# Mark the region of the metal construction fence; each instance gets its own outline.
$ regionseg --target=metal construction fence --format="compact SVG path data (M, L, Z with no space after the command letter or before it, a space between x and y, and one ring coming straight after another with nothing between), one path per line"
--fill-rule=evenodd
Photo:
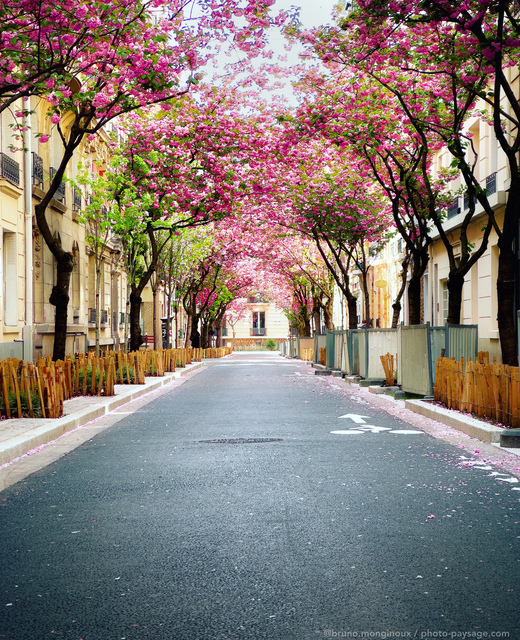
M314 363L320 362L320 350L326 349L325 360L327 368L341 371L347 375L359 375L366 379L385 379L385 373L380 358L389 353L394 356L395 378L404 391L421 395L433 395L437 359L443 355L450 358L476 361L478 349L478 329L476 325L449 325L434 327L428 323L423 325L405 326L401 325L396 329L365 329L338 331L331 331L314 336Z

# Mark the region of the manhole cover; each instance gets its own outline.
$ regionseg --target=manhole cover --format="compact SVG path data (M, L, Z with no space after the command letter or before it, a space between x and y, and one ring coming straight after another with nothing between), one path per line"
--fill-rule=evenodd
M279 442L283 440L279 438L237 438L235 439L219 439L199 441L200 443L211 444L249 444L258 443Z

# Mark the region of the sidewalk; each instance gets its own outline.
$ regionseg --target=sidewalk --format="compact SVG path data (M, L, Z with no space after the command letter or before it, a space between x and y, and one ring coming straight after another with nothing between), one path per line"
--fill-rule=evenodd
M503 428L477 418L472 415L440 406L431 401L419 400L414 399L398 400L389 395L384 393L384 387L376 386L368 386L368 392L384 398L412 412L436 421L463 433L484 443L490 444L504 451L520 456L520 448L504 446L505 439L519 430L507 429ZM352 379L345 378L345 382L359 387Z
M146 377L144 385L115 385L115 396L105 397L81 396L65 401L64 406L64 416L58 419L8 419L0 422L0 468L5 465L35 449L52 441L75 429L149 393L173 382L195 370L204 366L200 361L189 365L172 373L165 373L164 377Z

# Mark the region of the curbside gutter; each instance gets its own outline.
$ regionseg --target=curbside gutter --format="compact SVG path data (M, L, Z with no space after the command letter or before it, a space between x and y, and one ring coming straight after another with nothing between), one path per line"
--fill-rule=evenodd
M69 400L64 403L64 416L58 419L13 419L0 422L0 466L5 465L36 448L49 443L63 435L132 401L164 386L189 373L202 367L204 363L196 362L174 372L168 372L162 377L146 377L144 385L115 385L115 396L105 397L81 396Z

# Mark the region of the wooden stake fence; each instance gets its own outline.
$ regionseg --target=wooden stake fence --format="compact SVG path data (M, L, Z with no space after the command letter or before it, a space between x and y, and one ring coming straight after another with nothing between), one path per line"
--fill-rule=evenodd
M321 348L319 349L320 359L320 364L324 366L326 365L326 348Z
M211 359L216 358L220 358L231 354L233 350L231 347L221 347L217 348L212 348L203 350L203 357Z
M388 386L392 386L395 384L394 371L394 356L388 352L387 354L379 356L385 373L386 383Z
M490 364L484 354L479 354L478 362L468 361L464 370L464 362L441 358L437 359L437 365L434 395L436 399L448 407L465 412L472 413L481 418L488 418L505 426L516 428L520 428L520 407L519 368L495 363Z
M312 348L308 349L302 349L301 352L301 358L303 361L312 362L314 361L314 350L315 349Z
M115 394L115 384L144 384L146 376L163 376L166 371L175 371L176 367L183 367L195 361L201 361L204 354L202 349L163 349L156 351L150 350L127 353L120 351L107 351L99 358L92 353L73 356L68 355L64 361L53 362L51 357L41 358L34 364L15 359L0 360L0 416L7 418L38 417L49 418L57 418L63 416L63 402L73 397L90 395L99 396L110 396ZM229 348L214 350L219 354L205 357L222 357L233 350Z

